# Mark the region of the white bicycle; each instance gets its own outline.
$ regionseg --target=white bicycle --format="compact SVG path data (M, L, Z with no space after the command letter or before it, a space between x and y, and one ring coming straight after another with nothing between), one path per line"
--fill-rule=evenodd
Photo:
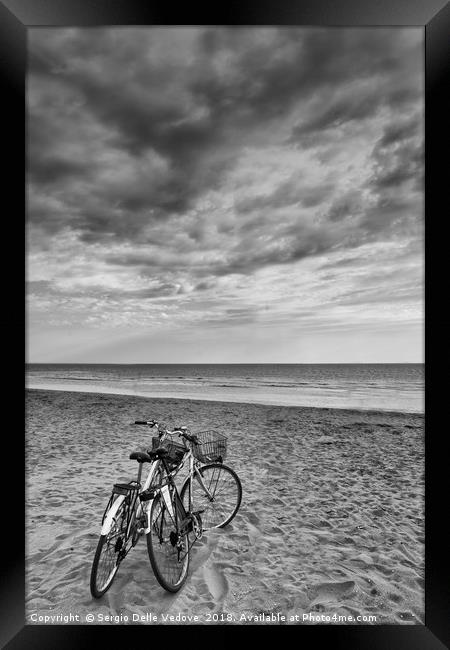
M156 578L162 587L170 592L177 592L187 579L191 546L209 529L225 527L234 518L241 504L242 494L241 482L234 470L223 464L227 451L227 437L217 432L210 430L191 435L185 426L167 429L154 420L134 422L138 425L145 425L158 430L158 436L152 438L152 449L132 452L129 458L138 462L138 475L135 481L114 484L113 490L103 515L101 531L91 570L90 589L93 597L99 598L110 588L121 563L142 535L146 534L149 559ZM188 474L179 492L174 478L181 468L187 465ZM143 484L141 482L144 462L150 464L149 472Z

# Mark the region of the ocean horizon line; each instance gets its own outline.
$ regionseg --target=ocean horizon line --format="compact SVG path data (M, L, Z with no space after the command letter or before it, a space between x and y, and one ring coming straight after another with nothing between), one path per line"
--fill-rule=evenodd
M303 365L305 366L328 365L366 365L425 365L425 361L413 362L157 362L139 362L137 363L125 362L50 362L32 361L34 362L25 362L25 365L86 365L91 366L95 365L108 366L148 366L199 366L203 365L226 366L232 365L239 366L253 366L272 365L295 366Z

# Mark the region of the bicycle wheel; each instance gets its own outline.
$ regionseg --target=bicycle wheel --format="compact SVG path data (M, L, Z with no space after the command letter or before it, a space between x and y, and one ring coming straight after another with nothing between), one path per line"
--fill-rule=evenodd
M179 507L175 507L175 499L173 503L174 511L173 517L167 508L161 495L157 495L153 500L150 512L150 530L147 536L148 553L153 571L160 585L169 592L177 592L182 586L186 580L189 566L189 539L187 534L181 535L179 531L179 524L183 517Z
M93 597L99 598L110 588L124 555L123 554L126 547L127 539L126 535L127 517L127 510L124 501L119 508L110 530L107 535L101 535L99 539L92 567L90 581L90 589Z
M199 468L206 491L195 473L192 482L192 511L200 511L204 530L223 527L232 521L240 506L242 497L242 488L240 480L236 473L230 468L220 463L212 463ZM185 509L189 508L189 476L183 484L180 495Z

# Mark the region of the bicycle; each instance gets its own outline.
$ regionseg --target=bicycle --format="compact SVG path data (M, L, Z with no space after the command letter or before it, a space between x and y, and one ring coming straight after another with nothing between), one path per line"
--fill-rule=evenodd
M114 484L112 493L103 514L101 531L91 570L90 589L93 597L100 598L111 586L121 563L142 535L146 534L149 559L156 578L160 585L169 592L177 592L187 580L191 547L210 528L222 528L232 521L240 507L242 496L241 482L234 470L223 464L227 451L227 437L213 430L190 434L185 426L176 427L171 431L154 420L146 421L136 420L135 425L145 425L158 430L158 436L152 438L152 448L145 451L133 451L128 458L138 461L138 475L135 481ZM189 471L179 492L174 478L186 464ZM150 463L150 470L143 485L141 481L144 463Z

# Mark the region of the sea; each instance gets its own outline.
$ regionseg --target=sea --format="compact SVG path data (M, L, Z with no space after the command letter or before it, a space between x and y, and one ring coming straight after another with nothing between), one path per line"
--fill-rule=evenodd
M424 364L40 364L32 363L26 365L26 388L35 389L120 394L149 397L205 400L289 406L304 406L366 410L375 410L420 413L424 413Z

